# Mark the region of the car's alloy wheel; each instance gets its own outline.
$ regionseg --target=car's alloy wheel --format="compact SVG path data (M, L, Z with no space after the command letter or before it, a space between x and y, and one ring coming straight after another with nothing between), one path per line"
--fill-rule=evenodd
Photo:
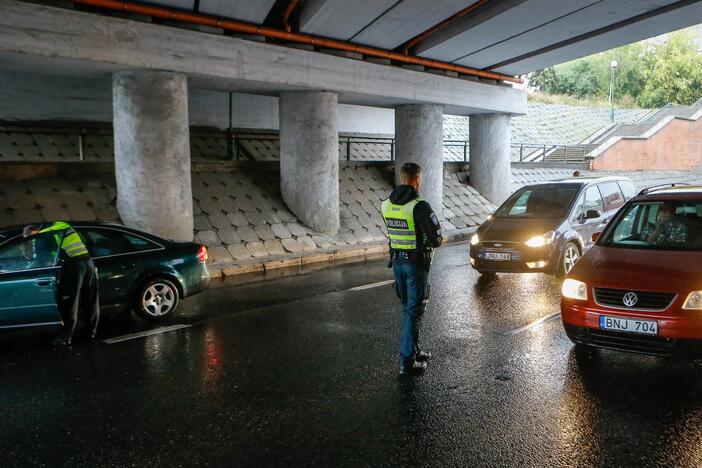
M564 252L563 259L563 271L565 274L569 273L580 258L580 252L577 246L573 243L568 243Z
M158 279L149 282L140 289L135 306L136 311L142 318L153 321L163 320L172 314L178 305L179 297L178 289L171 281L163 279Z

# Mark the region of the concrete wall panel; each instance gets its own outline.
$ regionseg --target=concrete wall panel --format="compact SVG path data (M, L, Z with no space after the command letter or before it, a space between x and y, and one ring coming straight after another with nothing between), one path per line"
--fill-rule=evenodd
M593 161L593 169L600 170L639 170L643 168L650 170L689 170L702 167L702 117L695 121L680 119L674 119L657 132L646 139L622 139L596 157Z
M98 79L16 72L0 71L0 120L11 121L67 121L112 122L112 98L110 81L107 77ZM238 93L233 93L232 126L238 128L277 130L279 125L277 97ZM394 110L388 109L341 104L338 109L339 131L347 133L394 134ZM190 88L189 93L189 119L191 125L225 129L228 125L229 100L227 92Z

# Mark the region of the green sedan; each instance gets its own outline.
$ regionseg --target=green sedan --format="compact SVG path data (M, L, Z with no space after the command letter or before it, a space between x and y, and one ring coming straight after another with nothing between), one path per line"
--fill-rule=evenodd
M98 270L100 305L103 313L133 310L141 317L150 321L161 321L172 315L181 299L206 290L210 280L207 264L207 247L198 243L169 241L138 230L115 224L76 222L71 224L80 233ZM54 236L47 234L23 238L21 226L0 230L0 329L48 326L55 326L61 323L59 309L68 298L61 288L61 262Z

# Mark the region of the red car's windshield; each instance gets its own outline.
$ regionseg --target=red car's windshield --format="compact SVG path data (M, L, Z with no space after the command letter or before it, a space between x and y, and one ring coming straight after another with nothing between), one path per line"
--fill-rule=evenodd
M697 250L702 251L702 200L686 201L661 201L632 203L617 218L614 225L608 228L600 245L611 247L646 249L653 250Z

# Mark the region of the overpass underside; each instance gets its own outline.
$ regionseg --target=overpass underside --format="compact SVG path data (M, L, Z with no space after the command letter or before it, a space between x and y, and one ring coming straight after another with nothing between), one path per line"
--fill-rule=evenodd
M470 115L471 184L493 203L500 204L510 192L510 117L526 113L526 93L496 79L515 80L499 73L518 73L634 40L645 30L661 33L688 22L700 10L702 2L691 0L613 1L587 2L568 0L555 5L531 0L486 2L447 2L427 8L408 2L395 2L367 25L383 2L344 2L340 0L315 0L303 3L293 37L317 35L314 43L285 42L283 31L271 41L255 35L263 31L255 25L253 35L235 37L223 22L183 24L186 18L153 6L135 10L124 2L79 0L58 2L65 9L29 2L6 0L0 4L0 73L44 75L46 95L27 99L38 120L42 120L42 100L60 114L51 85L69 80L110 87L108 121L113 124L117 205L121 219L130 225L173 239L192 239L193 225L190 136L194 108L202 116L217 112L192 101L195 91L238 93L242 95L275 97L276 128L280 131L280 189L285 204L309 229L329 235L339 230L339 134L352 106L394 113L395 171L405 162L418 162L424 169L422 194L441 216L443 193L443 114ZM275 1L267 0L253 4L234 0L216 3L232 17L260 24L269 20ZM419 33L436 22L466 10L475 10L429 37ZM160 0L152 2L166 7L205 8L213 3ZM323 36L369 46L345 52ZM404 44L404 52L434 68L428 70L397 54ZM68 92L77 101L93 91L76 86ZM349 37L343 29L356 21L363 32ZM0 120L17 120L11 111L0 110ZM113 10L111 15L97 14L96 3ZM388 49L387 59L379 59L378 48ZM343 19L331 13L346 12ZM570 39L565 32L578 30ZM324 43L334 50L319 48Z
M338 111L340 104L394 109L396 136L396 167L407 161L418 162L424 169L423 195L441 213L443 194L443 113L471 115L471 154L474 166L473 184L492 202L499 202L509 194L510 176L509 116L526 112L526 93L500 83L456 78L261 42L21 2L9 1L0 5L0 56L2 72L56 75L107 82L111 85L118 214L125 223L173 239L192 239L193 219L189 124L189 89L228 91L278 97L278 121L281 148L280 169L281 194L291 211L313 231L331 235L339 229L339 202ZM37 120L41 120L41 108L37 107Z

